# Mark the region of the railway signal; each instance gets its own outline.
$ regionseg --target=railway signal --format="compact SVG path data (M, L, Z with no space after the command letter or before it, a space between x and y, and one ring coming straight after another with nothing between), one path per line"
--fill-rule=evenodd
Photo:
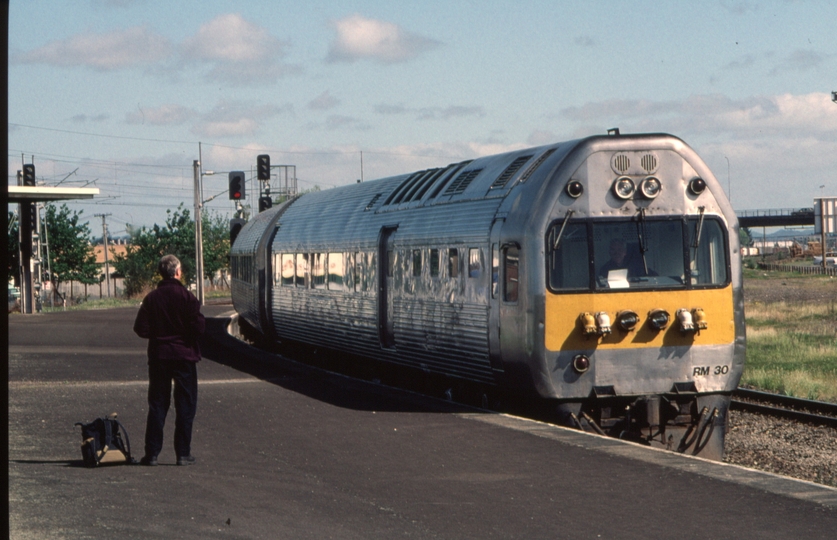
M245 176L243 171L233 171L229 173L229 200L241 200L245 199Z
M36 186L36 181L35 168L34 164L23 164L23 186Z
M238 235L241 229L244 225L246 223L244 219L240 218L232 218L230 221L230 246L233 246Z
M270 156L265 154L263 155L257 155L257 176L259 180L264 181L270 180Z
M269 196L263 196L259 198L259 212L261 212L271 208L272 206L272 198Z

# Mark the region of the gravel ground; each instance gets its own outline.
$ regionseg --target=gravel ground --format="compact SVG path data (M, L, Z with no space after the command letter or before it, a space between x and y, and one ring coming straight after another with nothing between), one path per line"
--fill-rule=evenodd
M745 303L758 302L783 302L793 303L819 301L835 301L837 297L837 278L814 278L808 276L804 277L795 277L760 279L744 279L744 291Z
M830 427L807 424L741 411L732 410L729 417L729 429L725 443L725 462L831 486L837 488L837 430Z

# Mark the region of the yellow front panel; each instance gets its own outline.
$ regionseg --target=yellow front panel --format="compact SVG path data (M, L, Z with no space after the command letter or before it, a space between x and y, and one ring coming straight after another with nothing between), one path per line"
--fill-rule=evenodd
M635 348L652 347L656 348L689 345L716 345L733 343L735 336L732 285L722 289L602 293L567 294L557 295L547 291L545 305L545 348L551 351L569 350ZM603 311L609 315L612 323L611 335L585 337L578 321L579 315L585 312L595 313ZM708 328L697 333L682 333L675 314L681 307L690 310L698 307L705 311ZM659 332L650 328L647 321L649 312L659 308L664 309L671 315L671 321L667 329ZM616 314L624 310L631 310L639 314L640 322L634 331L627 333L616 326Z

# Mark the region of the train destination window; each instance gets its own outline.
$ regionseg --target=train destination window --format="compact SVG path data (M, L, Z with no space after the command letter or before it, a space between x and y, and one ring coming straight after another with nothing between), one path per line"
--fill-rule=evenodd
M294 254L281 254L281 282L282 286L294 286L295 268Z
M313 288L318 289L326 289L325 263L326 265L325 254L321 253L316 253L311 255L313 259L312 268L312 278Z
M517 302L519 291L519 248L516 246L509 246L504 248L503 253L504 278L503 295L504 302Z
M329 253L327 261L328 263L328 289L340 291L344 290L344 264L343 253Z
M458 249L452 248L448 250L449 257L448 260L448 278L459 278L459 260Z
M412 251L412 275L416 277L421 276L422 258L421 254L421 250L416 249Z
M431 249L430 254L430 270L431 276L435 277L439 275L439 249Z

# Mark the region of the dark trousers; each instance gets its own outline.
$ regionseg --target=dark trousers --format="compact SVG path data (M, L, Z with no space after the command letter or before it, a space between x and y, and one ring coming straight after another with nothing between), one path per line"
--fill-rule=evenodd
M149 360L149 369L148 412L145 439L145 456L156 456L162 451L165 420L171 403L172 383L174 381L174 400L176 413L174 442L176 457L191 455L191 439L193 422L196 412L198 393L197 371L195 362L180 360Z

